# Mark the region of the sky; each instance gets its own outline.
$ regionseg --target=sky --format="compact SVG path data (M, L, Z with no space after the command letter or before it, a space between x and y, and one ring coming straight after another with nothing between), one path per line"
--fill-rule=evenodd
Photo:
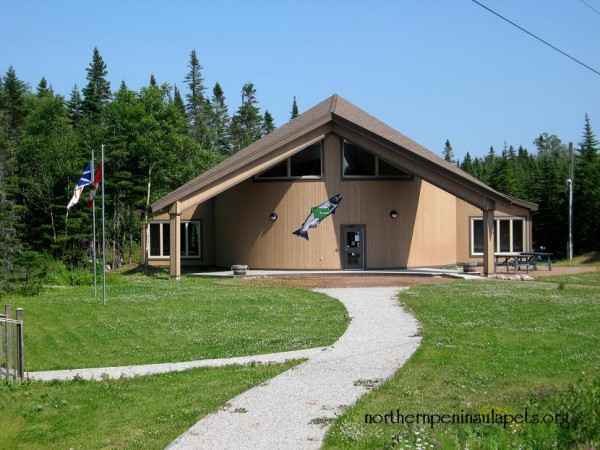
M587 112L596 135L600 137L600 76L547 46L489 12L471 0L343 0L272 1L130 0L92 2L77 0L0 0L0 76L12 65L18 76L34 90L43 76L56 92L68 98L75 84L81 89L86 83L86 70L97 46L106 64L112 89L117 90L122 80L134 91L148 84L152 73L160 84L166 82L186 92L185 80L192 48L197 52L209 94L216 82L220 82L231 114L240 106L242 85L253 82L261 111L270 110L278 127L289 120L294 95L301 113L335 93L439 155L448 139L460 160L468 151L473 156L485 156L492 145L497 153L509 145L535 151L533 140L542 133L555 134L564 142L580 143ZM575 58L600 72L600 0L479 0L483 4Z

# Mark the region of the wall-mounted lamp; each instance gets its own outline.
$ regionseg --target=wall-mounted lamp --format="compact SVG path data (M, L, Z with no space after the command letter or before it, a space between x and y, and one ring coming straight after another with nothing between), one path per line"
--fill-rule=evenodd
M398 212L395 210L391 210L389 214L391 219L397 219L398 217Z
M278 219L278 215L274 212L270 214L270 220L274 222L275 221Z

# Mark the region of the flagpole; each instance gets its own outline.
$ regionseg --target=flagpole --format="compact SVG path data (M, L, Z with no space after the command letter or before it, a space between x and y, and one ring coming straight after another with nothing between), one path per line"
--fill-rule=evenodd
M105 189L104 187L105 183L104 160L104 144L102 144L101 149L101 160L102 182L102 243L103 275L103 304L107 305L106 284L106 250L105 227L105 197L104 193Z
M94 299L97 299L97 269L96 246L96 220L95 205L95 201L96 200L92 199L92 208L93 222L92 227L93 241L92 245L93 251L93 261L94 283ZM92 146L92 165L91 170L92 168L91 174L95 174L94 157L94 150Z

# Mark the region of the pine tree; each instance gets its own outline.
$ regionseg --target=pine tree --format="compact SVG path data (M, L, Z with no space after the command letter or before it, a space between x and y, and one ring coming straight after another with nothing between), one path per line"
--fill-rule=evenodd
M92 123L96 124L100 122L101 114L110 100L111 96L110 82L105 78L108 72L104 62L97 47L95 47L93 53L93 57L92 61L87 69L87 84L83 90L83 96L82 109L85 115Z
M204 80L202 76L202 69L195 50L190 52L189 71L185 78L189 92L186 96L187 101L186 108L188 115L188 120L190 124L192 137L203 147L210 147L209 124L210 119L210 106L204 94L206 89L204 85Z
M228 109L223 91L218 81L213 88L211 102L211 114L212 118L210 127L213 137L211 144L211 149L215 150L224 155L231 153L231 147L229 134L230 120Z
M290 120L292 120L298 116L299 114L299 110L297 104L296 97L294 94L292 107Z
M71 123L75 126L80 122L83 117L83 108L81 94L76 84L71 91L70 98L67 103L67 107L69 111L69 116Z
M263 129L262 134L265 135L271 133L275 128L274 120L272 116L268 110L266 110L264 115L263 122Z
M231 135L233 147L233 151L236 152L260 138L262 134L262 125L263 119L257 106L256 93L253 83L246 83L242 89L242 103L236 114L232 117L231 130Z
M590 117L586 114L583 134L576 159L574 179L574 248L578 252L600 251L600 157L598 153L599 144L592 129Z
M46 96L49 95L53 95L53 91L51 87L48 86L47 80L43 77L42 77L37 87L37 93L38 97Z
M451 145L449 140L445 141L445 146L443 152L444 159L449 162L454 163L454 153Z
M19 80L13 67L14 66L10 66L3 80L3 108L8 118L8 123L9 131L14 135L16 134L26 115L25 100L28 91L27 86L23 81Z
M469 152L467 152L463 161L460 166L461 169L467 173L474 176L475 175L472 158Z
M175 85L174 87L173 102L176 108L184 114L185 114L185 105L181 96L181 94L177 86Z
M158 85L155 77L153 74L151 74L150 79L150 86L156 86Z

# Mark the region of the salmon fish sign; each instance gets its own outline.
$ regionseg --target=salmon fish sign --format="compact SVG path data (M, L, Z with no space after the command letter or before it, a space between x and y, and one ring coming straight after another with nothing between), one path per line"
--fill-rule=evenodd
M300 228L293 232L293 234L300 236L308 240L308 229L317 227L320 222L331 214L334 214L342 199L341 194L337 194L318 206L311 208L311 211Z

